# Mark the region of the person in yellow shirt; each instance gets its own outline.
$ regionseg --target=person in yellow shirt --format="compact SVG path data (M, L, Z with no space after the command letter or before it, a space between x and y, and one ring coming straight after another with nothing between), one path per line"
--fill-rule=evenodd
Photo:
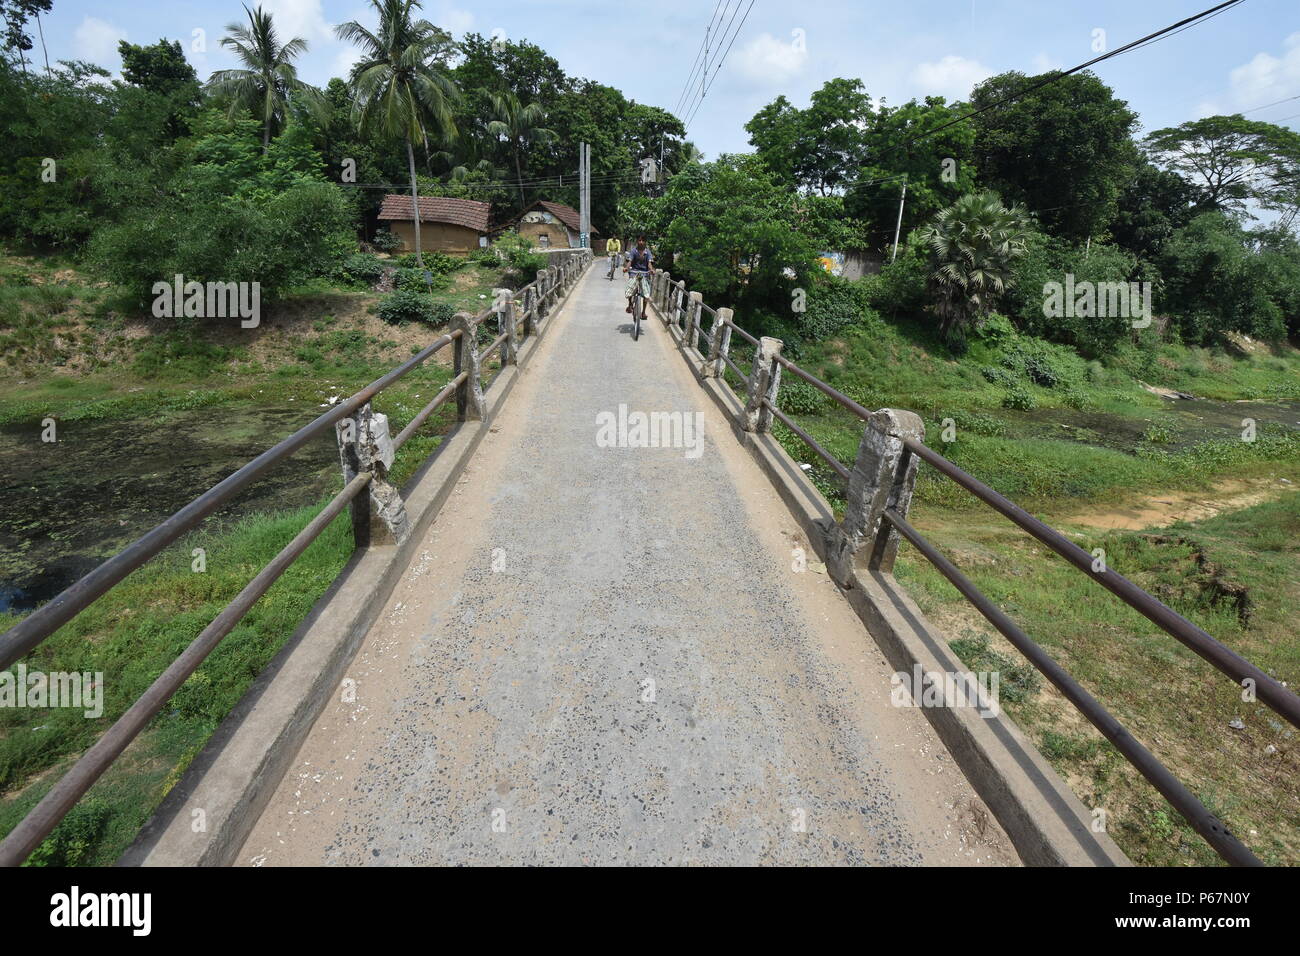
M610 266L610 270L607 277L612 280L614 276L616 268L621 264L621 257L622 245L619 239L612 237L607 240L606 247L606 251L609 256Z

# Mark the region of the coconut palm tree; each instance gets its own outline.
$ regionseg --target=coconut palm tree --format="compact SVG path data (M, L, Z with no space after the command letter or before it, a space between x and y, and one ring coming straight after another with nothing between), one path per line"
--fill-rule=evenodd
M941 319L940 333L949 344L961 349L964 345L968 327L983 320L993 309L998 299L1012 284L1012 267L1015 260L1024 254L1031 229L1029 215L1023 206L1005 207L997 193L985 191L963 195L955 204L939 213L931 224L923 229L922 238L931 248L933 268L929 283L935 299L934 309Z
M490 103L495 118L486 125L488 133L505 143L512 156L519 185L521 209L525 204L525 192L523 183L524 153L530 145L551 143L558 138L555 132L542 126L546 119L545 112L538 103L523 105L514 93L508 91L504 93L490 93Z
M254 11L244 6L249 21L247 25L231 22L220 45L232 49L245 68L214 71L205 86L208 92L227 101L227 114L232 118L248 111L260 116L263 129L263 153L267 152L272 134L284 127L291 98L295 97L313 112L320 113L324 108L324 99L318 90L298 80L292 61L308 49L307 41L296 37L282 44L277 36L272 16L259 5Z
M359 126L364 135L377 130L381 135L404 141L408 158L417 259L423 265L414 149L417 144L450 144L456 135L452 106L460 94L445 70L441 59L446 49L447 35L425 19L412 20L413 13L420 8L419 0L370 0L378 16L378 26L374 33L353 20L336 27L336 36L361 47L361 57L350 73L349 82L352 89Z

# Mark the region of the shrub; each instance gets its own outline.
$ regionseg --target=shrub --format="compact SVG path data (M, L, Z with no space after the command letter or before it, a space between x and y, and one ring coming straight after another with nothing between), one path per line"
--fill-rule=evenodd
M370 285L376 282L383 275L385 268L383 261L373 254L361 253L354 253L346 258L340 267L339 272L344 281L360 284Z
M467 262L490 267L496 267L500 265L501 260L496 250L490 247L481 247L473 249L469 252L466 258Z
M501 258L517 273L525 277L534 276L536 272L547 267L549 263L548 256L534 251L530 242L516 232L511 231L502 235L493 246Z
M1094 356L1112 353L1131 333L1133 318L1120 316L1045 315L1046 287L1050 282L1061 285L1063 294L1068 275L1073 275L1076 286L1084 282L1097 283L1126 282L1136 277L1137 263L1133 256L1118 247L1094 242L1089 249L1074 245L1065 240L1036 233L1031 239L1026 254L1015 266L1014 283L1004 300L1008 314L1021 332L1075 347L1084 354Z
M1026 389L1016 385L1003 399L1002 406L1010 409L1031 410L1037 407L1037 403L1033 395Z
M429 278L426 282L425 270L417 268L399 268L396 272L394 278L394 287L405 291L428 293L431 286L434 291L445 289L450 283L449 277L429 270Z
M898 257L894 262L884 264L880 272L863 280L863 296L867 305L885 315L915 315L921 313L925 304L929 274L928 251L918 231L914 231L900 249Z
M402 245L402 240L387 229L380 229L375 232L372 244L375 248L382 252L392 253Z
M991 366L985 366L980 368L980 373L985 380L992 384L1010 388L1017 386L1017 381L1016 376L1004 369Z
M825 395L814 387L805 382L788 377L782 380L778 394L778 406L786 413L792 415L814 414L824 405Z
M998 348L1005 346L1015 339L1017 333L1013 325L1007 317L999 313L991 313L978 324L973 331L973 337L991 347Z
M428 296L400 288L382 299L378 306L378 314L385 322L402 323L413 321L419 321L431 324L436 324L436 316L434 306Z
M848 326L861 323L868 315L860 285L840 279L828 278L815 282L808 291L805 311L795 314L795 324L803 338L817 340L830 338Z

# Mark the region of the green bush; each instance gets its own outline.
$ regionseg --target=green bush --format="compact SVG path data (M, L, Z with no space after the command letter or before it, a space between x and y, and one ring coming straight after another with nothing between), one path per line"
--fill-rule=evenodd
M921 313L925 307L930 268L927 249L918 230L912 233L901 247L896 261L884 264L880 272L862 280L865 304L883 314L909 316Z
M1133 256L1116 246L1094 243L1088 248L1074 245L1065 240L1036 233L1031 239L1026 254L1015 265L1014 282L1003 301L1008 314L1022 333L1075 347L1084 354L1094 356L1111 353L1131 334L1133 317L1064 315L1052 316L1045 314L1048 283L1056 283L1064 294L1068 275L1073 275L1076 287L1083 283L1127 282L1137 277L1137 261Z
M814 283L807 293L804 312L795 313L794 323L803 339L822 340L832 337L850 325L858 324L875 317L865 306L862 286L833 276Z
M550 263L548 257L533 250L531 242L514 231L510 231L503 234L492 246L513 271L527 280L534 276L537 271L547 268Z
M1037 407L1037 403L1032 393L1018 386L1009 391L1002 401L1002 406L1007 408L1021 410L1031 410Z
M466 261L474 264L491 267L495 267L499 266L501 261L496 251L490 247L479 247L470 251L466 257Z
M371 285L379 280L385 270L384 262L373 254L361 253L354 253L346 258L342 263L339 270L340 277L345 281L365 285Z
M382 252L391 253L402 246L402 240L390 231L386 229L377 229L371 244L377 249Z
M778 406L789 415L815 414L825 404L826 396L821 391L805 382L787 376L782 380L778 394Z
M377 311L379 316L385 321L397 324L414 321L436 324L436 316L434 305L427 295L400 288L381 299Z
M90 259L104 277L120 287L134 301L143 306L153 300L153 285L181 273L186 281L258 282L263 304L313 276L330 275L355 244L352 229L353 212L348 198L333 184L303 180L264 200L235 196L173 196L150 208L125 209L122 221L102 227L91 240Z
M445 275L428 270L430 274L426 282L425 270L417 268L399 268L396 272L394 278L394 288L414 292L422 292L427 294L430 288L437 292L446 288L451 284L449 278Z

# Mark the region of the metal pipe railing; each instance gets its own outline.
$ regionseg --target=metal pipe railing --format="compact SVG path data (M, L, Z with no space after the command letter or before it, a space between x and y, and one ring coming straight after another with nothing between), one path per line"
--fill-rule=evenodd
M145 727L218 644L283 573L371 481L372 475L367 471L354 477L300 533L263 568L105 733L92 746L0 843L0 866L19 866Z
M905 446L939 471L1027 532L1172 636L1240 684L1247 679L1254 681L1257 698L1295 725L1300 727L1300 699L1280 683L1138 586L1110 568L1100 571L1093 571L1094 556L920 442L905 438Z
M1225 860L1235 865L1260 865L1260 861L1190 791L1089 694L909 524L895 508L887 508L881 513L890 526L911 543L1109 740ZM1239 684L1252 683L1257 698L1296 726L1300 726L1300 697L1123 576L1111 570L1093 571L1093 555L917 440L902 435L902 447L930 465L1030 534ZM777 352L773 362L823 393L871 427L878 428L875 414ZM851 472L765 396L760 404L818 454L847 482ZM757 348L759 340L726 318L732 331ZM748 384L748 379L728 355L719 357Z
M351 415L382 390L397 381L455 339L456 333L442 336L402 365L368 385L243 466L70 586L0 636L0 670L6 669L165 547L174 542L260 477L270 468L343 419Z
M850 471L842 463L823 447L807 432L797 424L779 408L765 398L761 402L767 409L816 453L847 483L850 478Z
M1261 861L1233 835L1226 825L1211 812L1146 748L1139 742L1089 693L991 601L942 554L893 508L884 510L884 516L980 613L1096 727L1226 861L1234 865L1262 865Z
M374 479L374 473L365 471L353 476L322 510L236 596L9 833L0 844L0 866L20 865L145 727L170 698L281 575ZM270 467L302 447L308 441L364 407L376 395L465 333L459 328L439 338L397 368L384 375L237 470L0 636L0 671L7 668L126 577L262 475ZM399 449L424 422L463 387L470 373L461 371L394 438L394 450ZM472 321L470 330L496 311L490 307ZM509 334L503 331L487 350L503 345ZM558 296L563 282L559 275L548 294Z

